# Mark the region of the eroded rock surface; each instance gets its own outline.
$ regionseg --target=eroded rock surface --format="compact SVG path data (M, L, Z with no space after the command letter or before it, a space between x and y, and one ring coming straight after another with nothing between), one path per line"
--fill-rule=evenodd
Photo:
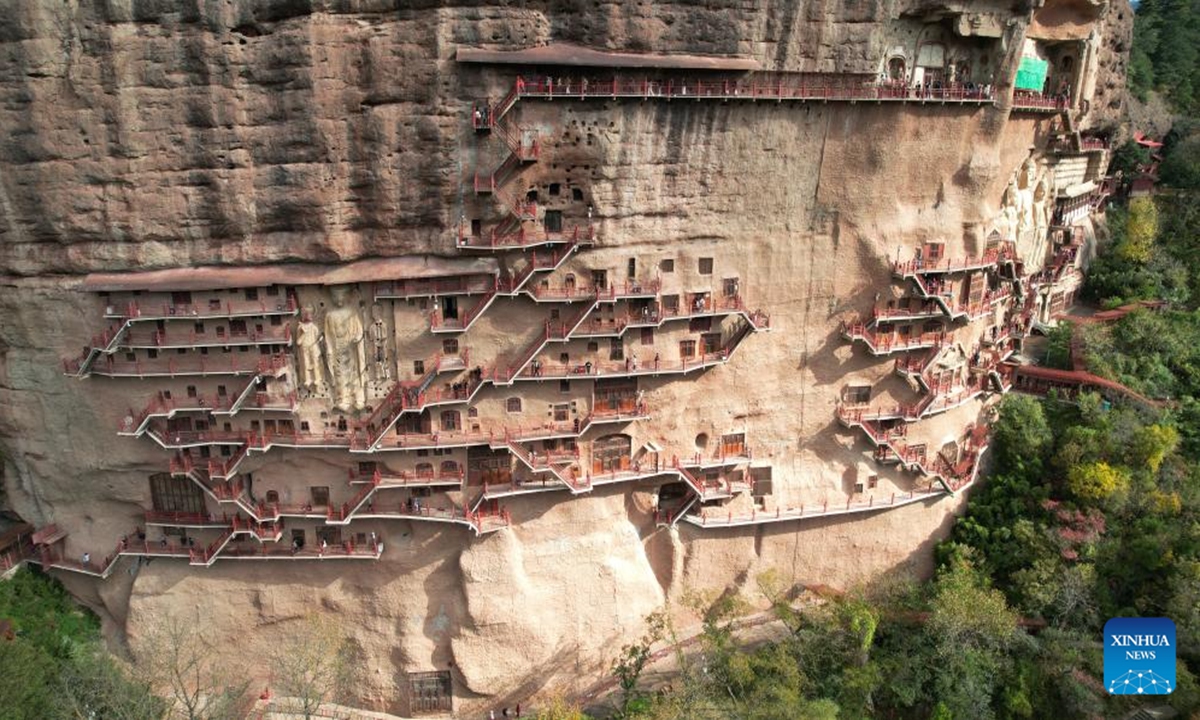
M1078 284L1077 257L1059 258L1062 247L1091 243L1091 218L1065 190L1103 177L1103 161L1079 149L1055 155L1051 142L1072 142L1061 113L1013 109L1012 82L1023 53L1043 53L1071 87L1073 122L1086 129L1111 125L1118 116L1133 12L1125 4L1049 3L1036 11L1022 4L748 2L727 4L535 2L502 8L425 2L137 2L19 3L0 15L0 125L9 131L0 150L0 421L7 501L27 519L68 529L67 555L113 547L152 507L147 477L164 471L170 454L146 438L116 438L115 431L166 386L181 398L189 381L65 377L60 362L99 330L109 298L79 290L88 273L213 266L343 262L384 257L463 257L456 236L475 219L485 232L506 218L496 199L475 192L474 175L504 160L505 144L472 132L471 108L545 69L455 62L457 48L516 49L555 42L633 53L684 53L752 58L768 88L776 73L826 73L880 81L895 69L906 86L922 62L996 92L997 102L779 102L709 99L522 99L512 121L538 137L542 156L518 170L511 194L538 193L539 212L594 227L598 241L546 275L548 288L633 277L684 297L734 279L734 294L770 314L770 332L750 333L720 367L639 381L652 415L622 428L637 452L712 454L721 437L743 435L757 467L770 467L770 492L721 500L672 528L656 521L662 479L505 498L512 527L477 537L467 528L400 519L356 521L346 532L378 533L387 546L379 561L219 561L204 569L176 559L122 560L106 581L63 572L74 591L100 612L112 637L136 642L140 631L168 613L190 617L237 661L266 652L308 612L337 613L361 647L367 665L356 690L366 706L404 711L407 672L453 667L458 707L560 687L585 686L605 671L620 644L638 636L646 613L692 591L754 590L756 575L773 568L787 581L845 586L906 568L927 569L930 545L946 532L963 495L905 499L934 485L928 476L876 458L862 430L838 420L853 388L867 388L872 408L913 405L930 394L887 353L873 354L845 329L917 292L892 266L936 245L945 258L975 258L1010 246L1030 269L1068 266L1029 306L1006 299L967 320L940 319L954 337L937 341L946 388L959 388L975 353L1021 316L1046 321ZM274 490L282 503L304 503L310 485L329 485L339 501L360 457L333 450L276 449L246 460L259 498ZM559 315L525 296L498 299L460 339L475 363L503 365ZM595 401L587 379L491 387L474 406L487 429L549 421L557 403ZM429 328L438 301L387 300L389 380L419 378L413 363L447 347ZM905 443L963 455L998 392L990 391L911 424ZM672 361L705 331L685 324L623 339L625 356ZM993 257L992 268L954 287L966 304L1008 287L1008 271ZM564 345L573 362L614 362L608 340ZM1038 180L1045 178L1063 227L1056 231L1034 217ZM320 285L295 290L300 306L322 315L331 298ZM337 424L320 397L303 402L301 417ZM529 253L497 253L500 278L520 271ZM606 68L558 69L556 76L611 80ZM762 518L819 508L823 514L773 525ZM835 516L828 511L869 502L886 508ZM446 501L464 503L479 488L469 480ZM398 469L427 460L390 452ZM388 383L381 379L366 404L378 407ZM556 346L541 355L548 367L560 362ZM716 528L736 517L753 517L751 524ZM367 309L371 285L355 290ZM287 521L310 532L319 521Z

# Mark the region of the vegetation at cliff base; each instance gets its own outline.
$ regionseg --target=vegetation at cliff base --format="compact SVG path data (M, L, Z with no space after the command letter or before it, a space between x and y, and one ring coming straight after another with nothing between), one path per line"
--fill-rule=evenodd
M1166 96L1178 113L1195 115L1200 108L1200 11L1200 5L1193 0L1142 0L1137 4L1128 78L1130 91L1144 100L1150 90L1158 90Z
M163 716L166 704L151 692L149 683L132 677L101 645L98 619L74 603L59 583L37 571L22 569L9 580L0 582L0 619L6 631L0 634L0 715L7 720L45 720L57 718L112 718L118 720L141 720Z

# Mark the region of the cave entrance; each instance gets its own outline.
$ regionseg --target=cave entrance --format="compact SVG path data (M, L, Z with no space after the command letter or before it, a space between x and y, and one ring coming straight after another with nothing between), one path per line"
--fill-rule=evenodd
M318 540L321 542L323 548L328 545L336 547L342 543L341 529L335 526L333 527L322 526L317 528L315 532Z
M155 512L188 515L206 515L206 504L204 492L194 483L186 478L173 476L167 473L157 473L150 476L152 506Z
M445 296L440 299L443 320L452 320L459 318L457 297L451 296Z
M658 521L673 522L692 504L693 494L688 485L683 482L670 482L660 486L658 491L656 515L658 516Z
M489 448L472 446L468 448L467 477L468 485L496 484L507 484L512 482L512 457L506 450L493 450Z
M593 473L598 474L613 473L630 469L631 464L632 444L630 436L622 434L614 434L602 437L596 440L593 446Z
M450 671L411 672L407 674L409 697L409 715L415 715L452 711L452 680Z

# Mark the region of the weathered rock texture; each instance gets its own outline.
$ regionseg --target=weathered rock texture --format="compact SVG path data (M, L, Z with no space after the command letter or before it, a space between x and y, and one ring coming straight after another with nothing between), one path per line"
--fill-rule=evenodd
M768 71L882 74L899 47L910 72L927 25L947 37L989 43L972 57L995 72L984 81L1006 90L1029 25L1049 39L1098 37L1087 79L1093 126L1108 123L1118 114L1132 12L1125 4L1051 3L1036 12L1023 3L605 2L528 2L501 7L441 3L115 0L103 3L8 3L0 16L0 273L0 425L8 502L28 519L69 529L68 553L112 546L150 507L147 475L164 470L167 456L147 439L113 438L129 407L140 408L160 386L117 379L63 377L59 363L97 330L104 300L74 290L87 272L269 263L336 263L371 257L455 256L460 219L499 222L495 202L473 196L471 175L501 160L498 141L479 141L469 126L473 101L505 94L522 68L456 64L457 47L512 49L559 41L632 52L734 55L754 58ZM653 415L626 433L689 453L705 435L744 432L758 462L771 466L774 490L760 510L844 504L870 475L878 502L927 484L893 465L876 465L861 434L839 428L834 411L847 385L873 385L873 404L911 403L920 395L893 372L893 357L873 357L839 338L839 325L912 288L892 278L891 260L908 260L924 242L944 242L947 257L979 256L996 226L1006 189L1032 151L1040 159L1057 118L1010 112L1007 94L994 105L604 101L524 101L512 112L542 139L544 154L516 183L575 221L593 206L599 243L554 271L551 284L601 268L620 281L633 257L641 275L684 293L735 276L751 304L770 312L772 332L748 337L728 364L702 375L643 382ZM606 486L579 498L551 492L510 500L513 527L478 539L458 527L383 520L352 529L380 533L388 547L379 562L221 562L203 569L168 559L124 567L103 582L68 575L72 589L103 615L114 638L130 637L166 614L185 614L240 660L268 650L306 613L341 615L367 658L358 693L367 706L404 709L404 672L453 667L459 706L594 680L649 611L692 590L747 589L767 567L795 582L849 585L907 565L922 569L961 500L946 496L892 510L721 530L655 527L658 482ZM511 355L539 330L548 310L520 298L499 302L460 339L482 363ZM257 485L303 497L287 478L319 473L344 479L351 457L283 449L248 460ZM401 376L442 345L417 308L398 301L388 316ZM981 398L922 423L914 433L937 448L987 414ZM521 387L532 422L558 394L549 384ZM480 418L504 421L506 390L480 400ZM968 351L1002 315L963 328L956 341ZM1044 262L1044 234L1016 245L1034 269ZM751 511L744 495L714 512ZM658 336L668 349L687 336L679 329ZM698 274L699 258L714 258L713 278ZM304 290L302 304L325 302L318 290ZM586 357L585 342L572 341L572 358ZM266 684L270 668L249 668Z

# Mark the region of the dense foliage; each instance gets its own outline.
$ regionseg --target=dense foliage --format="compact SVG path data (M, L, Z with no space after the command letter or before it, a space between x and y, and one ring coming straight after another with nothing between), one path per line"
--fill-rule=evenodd
M1192 134L1182 135L1173 140L1169 134L1165 152L1165 156L1160 169L1160 177L1163 183L1171 187L1192 190L1200 190L1200 128L1193 128Z
M1200 233L1200 197L1192 192L1158 195L1151 205L1149 198L1140 198L1128 208L1114 207L1107 211L1107 226L1110 236L1104 251L1089 267L1084 299L1106 307L1115 307L1136 300L1165 300L1176 308L1194 309L1200 306ZM1153 242L1147 242L1147 227L1154 228Z
M1195 115L1200 108L1200 4L1195 0L1142 0L1137 6L1130 62L1129 81L1130 90L1143 100L1151 89L1163 92L1178 113Z
M143 720L163 716L165 703L150 692L149 683L132 679L119 664L100 644L98 619L74 604L60 584L39 572L22 569L9 580L0 582L0 620L6 621L12 628L13 639L0 638L0 712L4 718L12 720L47 720L53 718L101 718L119 720Z

